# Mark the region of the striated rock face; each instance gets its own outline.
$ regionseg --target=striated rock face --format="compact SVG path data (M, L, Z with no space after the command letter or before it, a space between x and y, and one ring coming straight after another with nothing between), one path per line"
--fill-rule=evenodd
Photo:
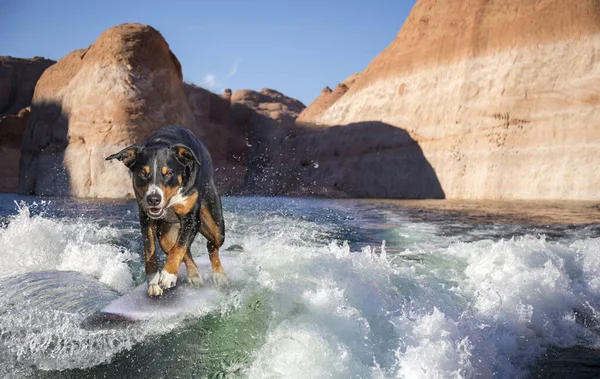
M291 142L295 156L287 157L291 163L290 172L293 185L287 187L285 193L292 195L301 195L335 197L400 198L444 198L444 193L431 166L424 157L421 148L405 130L379 122L360 122L352 124L334 127L308 127L304 130L297 131Z
M394 41L367 67L349 90L324 110L301 117L301 122L330 126L377 122L404 130L418 143L427 162L431 165L447 198L583 199L600 200L600 177L596 172L600 162L600 95L600 8L594 0L499 0L495 1L467 0L444 2L433 0L419 0ZM384 197L393 191L388 184Z
M300 114L297 119L297 123L309 123L313 121L313 119L326 110L349 90L349 88L353 86L357 79L360 77L361 73L356 73L347 78L332 91L329 87L325 87L317 98L305 109Z
M159 32L149 26L138 24L123 24L106 30L88 49L75 50L45 71L38 82L33 99L29 126L23 138L19 187L19 192L49 195L71 195L81 197L120 197L132 195L129 173L123 165L104 161L105 157L123 147L144 141L156 128L169 124L178 124L193 128L193 115L186 98L180 64Z

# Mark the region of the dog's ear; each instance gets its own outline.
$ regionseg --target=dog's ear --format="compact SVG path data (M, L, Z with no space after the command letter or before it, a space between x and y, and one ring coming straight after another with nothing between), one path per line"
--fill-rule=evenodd
M175 156L178 161L186 166L191 167L194 163L200 167L200 163L198 159L191 149L184 145L178 144L172 146L172 151L174 152Z
M133 145L124 149L119 152L106 157L106 160L118 159L120 161L124 164L130 169L134 164L137 159L138 155L142 150L141 146Z

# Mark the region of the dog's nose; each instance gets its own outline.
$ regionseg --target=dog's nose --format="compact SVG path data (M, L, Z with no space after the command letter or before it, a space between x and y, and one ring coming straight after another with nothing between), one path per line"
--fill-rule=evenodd
M154 194L151 194L147 195L146 200L148 205L151 206L158 206L161 202L162 199L161 198L160 194L152 193Z

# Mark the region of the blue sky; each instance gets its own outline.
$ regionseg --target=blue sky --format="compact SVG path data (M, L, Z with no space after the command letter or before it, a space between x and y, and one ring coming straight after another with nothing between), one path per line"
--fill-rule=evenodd
M361 70L394 39L414 4L414 0L341 1L333 0L290 1L286 0L173 0L153 1L123 0L119 1L49 0L0 0L0 54L21 57L43 56L57 60L72 50L89 46L107 28L125 22L138 22L151 25L160 31L183 66L184 79L220 93L224 88L259 90L266 87L275 89L308 105L327 84L332 88L351 74Z

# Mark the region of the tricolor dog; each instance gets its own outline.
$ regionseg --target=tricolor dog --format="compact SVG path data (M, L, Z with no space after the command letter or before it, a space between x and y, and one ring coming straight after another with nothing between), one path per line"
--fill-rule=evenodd
M161 296L164 290L175 286L179 267L183 261L186 265L189 282L194 285L202 285L203 281L190 252L190 247L199 231L208 240L207 246L212 268L213 282L220 287L228 287L228 281L220 262L218 249L222 246L225 237L221 201L214 184L212 161L207 149L188 129L177 126L166 126L153 133L143 146L132 145L106 158L106 160L118 159L129 168L133 176L133 186L139 209L139 214L145 254L145 267L149 296ZM164 267L159 272L156 251L157 240L167 257Z

